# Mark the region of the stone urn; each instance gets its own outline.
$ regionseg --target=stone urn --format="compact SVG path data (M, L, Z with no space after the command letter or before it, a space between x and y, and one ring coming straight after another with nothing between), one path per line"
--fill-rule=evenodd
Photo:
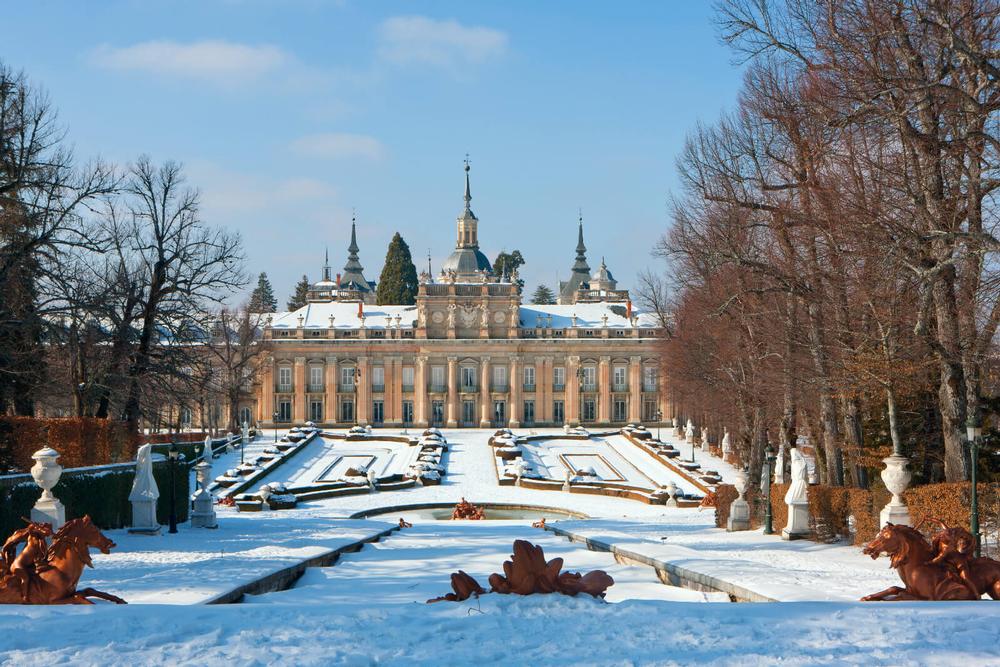
M678 492L678 488L674 481L669 481L665 488L667 496L665 503L666 506L677 507L678 505L677 498Z
M193 467L195 471L199 489L192 497L193 511L191 515L191 522L193 527L210 528L218 528L216 513L214 509L214 497L208 489L211 479L211 465L208 460L204 459Z
M902 496L912 478L912 473L908 470L909 458L899 455L892 455L882 460L885 466L880 475L888 491L892 494L892 498L880 513L880 525L883 526L887 523L911 525L911 519L907 507L903 501Z
M30 472L35 482L42 490L42 494L31 511L30 517L33 522L51 523L54 530L60 528L65 522L65 506L52 494L52 490L59 481L63 468L56 460L61 455L56 451L48 446L35 452L32 456L36 463L32 467Z
M732 502L727 523L727 532L750 530L750 512L749 503L745 500L744 495L747 489L749 481L748 475L746 471L740 470L736 475L734 482L734 486L739 496Z

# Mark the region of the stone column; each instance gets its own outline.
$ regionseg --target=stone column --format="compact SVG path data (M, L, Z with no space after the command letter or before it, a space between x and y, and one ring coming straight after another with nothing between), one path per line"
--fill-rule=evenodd
M521 416L521 403L522 385L523 379L521 375L521 366L520 359L516 356L510 357L509 384L510 388L509 397L509 428L520 428Z
M329 423L335 423L338 419L338 381L339 383L338 373L337 356L326 356L325 383L325 421Z
M402 398L403 394L402 379L402 356L397 356L392 359L393 377L393 385L392 407L391 412L394 424L401 425L403 421L402 414Z
M598 422L605 424L610 423L611 419L611 384L612 380L611 375L610 360L610 356L600 356L597 375L599 393L598 404Z
M355 400L356 420L358 424L363 426L368 425L370 421L371 399L371 367L368 357L364 356L359 356L357 360L357 368L360 373L360 380L357 384Z
M579 380L577 373L579 366L579 356L566 356L566 369L565 402L564 407L566 423L573 425L580 424L579 385Z
M459 425L457 424L458 404L458 372L457 357L453 356L447 357L448 365L447 369L448 377L448 386L446 424L447 428L455 428Z
M536 356L536 423L545 424L551 422L552 400L551 357L540 356Z
M642 387L642 374L641 357L637 356L630 357L629 378L628 421L636 424L640 423L641 419Z
M305 357L294 357L293 384L293 389L294 393L293 402L293 422L300 425L306 421L306 370Z
M383 417L385 425L390 425L395 423L395 413L393 407L395 403L395 370L393 357L387 356L383 356L384 378L383 403ZM387 334L392 330L387 328Z
M274 358L269 358L264 360L261 382L261 399L258 405L258 423L263 424L273 424L273 414L276 408L274 400L275 381L274 376Z
M414 416L415 426L419 428L427 428L429 424L428 418L427 373L427 367L428 357L425 355L417 355L416 362L414 384L414 390L415 394L414 403Z
M487 428L490 426L492 409L490 389L490 356L484 355L481 359L481 384L480 388L481 402L481 411L480 428Z

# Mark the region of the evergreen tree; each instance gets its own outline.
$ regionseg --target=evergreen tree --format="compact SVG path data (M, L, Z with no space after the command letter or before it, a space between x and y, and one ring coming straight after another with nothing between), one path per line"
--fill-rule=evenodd
M296 284L294 292L287 302L288 311L294 311L306 305L307 301L306 295L310 288L310 283L307 276L303 275L301 280Z
M415 303L415 299L418 289L418 281L416 269L408 246L398 232L393 237L388 247L386 258L378 283L376 293L376 300L379 305L411 305Z
M505 276L517 284L519 292L523 290L524 284L523 279L515 278L518 268L526 263L518 249L510 253L503 251L499 253L493 264L493 271L495 276L500 277Z
M533 293L531 301L532 304L540 305L555 304L555 295L551 289L544 285L539 285Z
M254 313L268 313L275 312L277 308L277 301L274 295L272 287L265 272L261 272L259 276L257 285L251 295L248 307L248 311Z

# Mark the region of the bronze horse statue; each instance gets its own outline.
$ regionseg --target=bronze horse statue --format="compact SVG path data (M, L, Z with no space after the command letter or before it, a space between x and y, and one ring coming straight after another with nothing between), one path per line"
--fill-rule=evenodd
M950 528L939 520L935 519L943 528L933 536L932 544L935 555L931 562L944 564L952 569L973 593L979 598L985 593L995 600L1000 600L1000 561L983 557L974 557L975 539L971 533L962 527Z
M77 585L84 567L93 567L89 548L94 547L107 555L116 544L101 533L88 516L66 522L54 535L49 524L29 523L28 527L14 533L5 543L0 553L0 604L92 604L91 597L107 600L119 604L125 604L124 600L116 596L89 588L77 590ZM22 542L27 543L21 554L15 555L17 545ZM45 540L51 534L53 544L49 547Z
M863 597L861 601L876 601L891 600L895 601L922 600L934 601L949 600L975 600L981 598L977 590L955 572L934 552L934 548L918 530L910 526L888 523L864 549L863 553L875 559L885 552L890 556L890 566L896 569L905 587L894 586L880 592Z

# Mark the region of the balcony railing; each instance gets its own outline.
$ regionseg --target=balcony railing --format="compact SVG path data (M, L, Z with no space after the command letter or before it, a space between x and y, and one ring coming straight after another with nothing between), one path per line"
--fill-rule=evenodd
M402 387L402 391L405 392L413 392L414 390L414 385L412 384L403 384Z
M642 390L645 392L653 392L657 391L657 387L655 383L653 384L644 384Z
M460 392L467 393L474 393L478 391L478 386L475 384L462 384L460 387Z
M596 383L594 384L582 384L581 387L582 391L587 392L594 392L598 389Z
M565 384L563 383L557 383L553 385L553 390L556 391L564 391L565 389Z
M385 385L383 384L373 384L372 387L372 391L375 393L384 393L385 389Z
M323 393L325 390L324 385L320 384L310 384L307 388L307 393Z
M431 384L429 388L429 392L434 393L442 393L446 392L447 388L444 384Z
M526 392L533 392L537 389L533 383L531 384L524 384L522 389Z
M615 383L612 387L612 391L617 392L625 392L629 389L626 383Z
M491 389L494 392L504 393L509 391L509 385L506 383L493 383Z
M355 391L355 385L352 383L345 384L343 382L339 387L338 391L344 393L351 393Z
M291 393L294 387L290 384L277 384L276 387L276 393Z

